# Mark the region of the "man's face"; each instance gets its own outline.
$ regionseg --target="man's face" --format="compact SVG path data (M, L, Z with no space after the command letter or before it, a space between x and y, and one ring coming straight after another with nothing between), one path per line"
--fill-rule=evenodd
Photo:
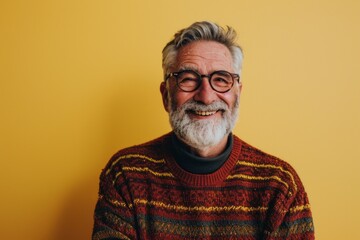
M194 135L201 135L201 131L209 132L207 134L203 133L200 137L205 138L213 138L217 135L217 140L211 142L211 139L206 140L202 144L214 145L219 140L225 138L232 129L237 116L238 100L241 90L241 83L235 82L233 87L227 92L223 93L219 93L211 88L208 78L203 78L201 85L198 89L193 92L184 92L176 86L176 81L173 77L167 80L168 86L162 83L161 88L164 106L170 115L170 122L176 134L186 142L191 145L190 140L185 136L179 136L185 134L179 132L190 131L197 131ZM203 75L208 75L215 71L224 70L234 74L232 57L230 52L227 47L222 44L212 41L195 41L181 48L178 53L177 59L177 63L171 71L175 72L183 70L193 70ZM224 129L221 133L214 133L222 124ZM197 125L190 129L184 130L188 124ZM232 123L224 123L224 121L230 122Z

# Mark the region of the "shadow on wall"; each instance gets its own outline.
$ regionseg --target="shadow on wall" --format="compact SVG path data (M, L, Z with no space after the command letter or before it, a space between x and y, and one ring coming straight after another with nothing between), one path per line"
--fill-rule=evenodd
M55 230L54 230L50 239L55 240L68 240L91 239L91 236L93 224L93 214L95 206L97 200L98 182L98 173L97 176L93 176L80 184L70 191L67 197L64 201L64 205L60 211L60 215L59 215Z

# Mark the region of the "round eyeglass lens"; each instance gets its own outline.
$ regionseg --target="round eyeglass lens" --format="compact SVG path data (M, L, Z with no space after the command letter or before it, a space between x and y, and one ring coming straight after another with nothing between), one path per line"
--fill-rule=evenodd
M215 72L211 77L210 81L212 86L216 91L223 92L228 91L233 85L234 81L232 76L230 73L223 71L218 71L220 72Z
M199 75L192 71L186 71L179 73L179 74L177 78L178 84L178 86L184 91L191 91L195 90L198 86L201 80Z

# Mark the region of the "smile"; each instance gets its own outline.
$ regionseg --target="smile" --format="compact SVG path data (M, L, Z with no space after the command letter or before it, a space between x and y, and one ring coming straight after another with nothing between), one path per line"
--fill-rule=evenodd
M218 111L194 111L193 113L197 114L195 115L204 116L208 116L213 115Z

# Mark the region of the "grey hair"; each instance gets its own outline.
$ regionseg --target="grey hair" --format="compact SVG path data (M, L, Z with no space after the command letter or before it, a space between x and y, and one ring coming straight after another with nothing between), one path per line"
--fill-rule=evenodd
M241 48L236 42L237 35L235 30L228 26L224 28L220 26L215 23L207 21L203 21L201 22L196 22L191 25L187 28L182 29L175 34L173 39L165 46L162 52L162 64L164 75L164 77L170 73L170 68L176 64L176 60L179 49L184 46L192 42L202 40L214 41L220 43L224 45L228 48L231 53L233 60L233 66L235 71L240 75L241 73L243 57L243 53Z

